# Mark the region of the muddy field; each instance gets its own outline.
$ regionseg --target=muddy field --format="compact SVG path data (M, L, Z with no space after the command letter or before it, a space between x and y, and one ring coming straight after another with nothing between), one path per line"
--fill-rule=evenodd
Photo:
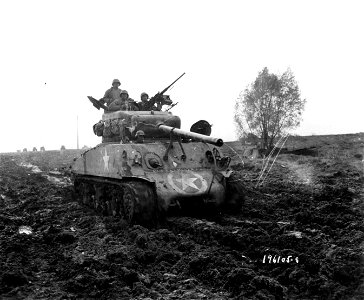
M222 214L216 217L200 216L172 216L157 227L148 229L138 225L130 227L115 218L101 216L78 204L73 197L67 167L76 153L71 151L15 154L1 154L0 164L0 299L203 299L364 299L364 277L363 170L364 138L359 135L348 143L347 141L280 155L262 186L255 187L262 165L262 160L244 160L244 165L235 159L234 168L236 179L244 181L246 199L243 211L233 215Z

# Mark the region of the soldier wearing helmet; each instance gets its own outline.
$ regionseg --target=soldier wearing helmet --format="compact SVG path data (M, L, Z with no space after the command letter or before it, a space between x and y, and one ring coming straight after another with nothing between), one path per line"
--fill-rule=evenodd
M112 102L108 107L109 111L124 110L138 110L138 108L135 101L131 98L129 98L129 95L127 91L125 90L121 90L120 97L120 99L117 99Z
M121 90L119 87L121 84L119 80L118 79L114 79L112 83L112 87L106 91L104 96L101 100L101 102L105 103L108 107L113 101L120 99L120 96Z
M135 135L136 137L136 142L139 143L144 143L144 139L145 135L144 131L140 130L138 130Z
M149 95L147 93L143 92L142 94L141 92L141 101L137 103L139 110L143 111L152 110L157 110L156 106L149 102L151 101L147 100L149 99Z
M149 95L147 93L143 92L142 94L141 92L141 101L144 102L148 100L149 99Z

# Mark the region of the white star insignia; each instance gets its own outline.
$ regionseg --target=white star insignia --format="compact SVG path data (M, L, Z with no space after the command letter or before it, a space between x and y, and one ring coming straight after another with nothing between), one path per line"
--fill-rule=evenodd
M207 183L205 179L201 175L205 175L203 173L200 175L191 171L184 171L180 172L170 172L167 177L168 182L175 191L181 194L200 194L206 191L207 187Z
M191 187L196 189L199 190L199 188L193 183L199 178L193 177L188 177L181 175L183 176L179 179L176 179L176 181L181 183L182 185L182 189L185 190L186 190L187 187Z
M109 165L108 167L109 160L109 156L107 154L106 147L105 149L105 153L103 157L104 165L104 170L110 171L109 170Z

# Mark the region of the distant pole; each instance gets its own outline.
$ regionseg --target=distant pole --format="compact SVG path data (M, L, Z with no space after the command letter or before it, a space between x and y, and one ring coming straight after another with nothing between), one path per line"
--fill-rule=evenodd
M79 140L78 125L78 114L77 116L77 150L79 150Z

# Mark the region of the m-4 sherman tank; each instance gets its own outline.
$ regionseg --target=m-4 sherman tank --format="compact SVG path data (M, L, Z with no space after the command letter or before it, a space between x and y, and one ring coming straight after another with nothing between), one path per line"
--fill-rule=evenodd
M180 130L181 122L180 118L167 111L125 111L105 112L100 122L94 125L94 133L102 137L102 143L93 148L86 151L74 161L72 168L75 192L81 202L106 215L123 217L129 223L146 223L153 222L167 213L171 210L192 206L196 204L219 209L229 205L236 209L241 208L241 197L227 197L226 181L231 173L228 169L230 161L230 157L224 157L220 148L223 144L222 139L210 137L211 127L206 121L199 121L192 126L190 131Z

